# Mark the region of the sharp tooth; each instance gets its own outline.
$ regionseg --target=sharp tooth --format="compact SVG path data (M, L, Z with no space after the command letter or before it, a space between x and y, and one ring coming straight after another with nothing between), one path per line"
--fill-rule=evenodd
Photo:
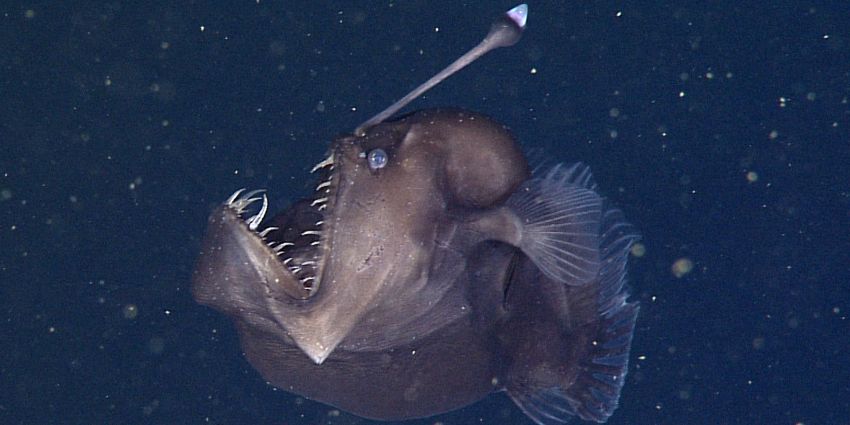
M320 205L317 209L319 210L317 211L324 211L322 210L326 209L327 205L325 204Z
M310 246L319 246L321 243L321 241L315 241L310 243Z
M297 266L296 266L289 268L289 269L292 274L296 274L300 272L301 271L301 267Z
M281 243L281 246L285 247L290 246L294 246L294 243L290 242L285 242Z
M270 232L275 231L280 229L277 227L269 227L258 233L260 237L265 238Z
M316 263L316 261L305 261L301 263L301 266L306 266L315 265Z
M264 192L266 190L260 189L256 190L254 190L244 194L244 195L240 197L240 201L246 203L246 205L250 205L249 204L262 199L262 198L257 197L253 197L256 195Z
M284 265L288 265L293 259L292 257L286 257L288 258L284 259L283 263Z
M316 188L316 191L319 191L325 188L328 188L331 184L332 183L328 180L319 184Z
M316 226L320 226L324 224L324 220L320 220L315 223Z
M332 153L331 155L321 162L317 164L312 168L310 172L313 173L318 170L320 169L334 164L334 157Z
M301 233L301 236L314 235L321 236L322 232L319 230L309 230Z
M228 204L229 206L240 214L244 212L244 210L254 202L264 199L262 197L253 197L260 193L264 192L264 190L255 190L241 195L242 190L236 193L240 193L239 197Z
M324 204L329 199L326 197L322 198L320 198L315 200L311 203L311 207L314 206L315 206L318 204Z
M242 193L247 189L243 188L238 190L229 197L225 202L225 204L231 206L240 195Z
M264 193L262 198L263 202L261 209L256 215L247 220L248 225L251 230L256 230L259 225L263 219L268 209L268 202L267 197Z

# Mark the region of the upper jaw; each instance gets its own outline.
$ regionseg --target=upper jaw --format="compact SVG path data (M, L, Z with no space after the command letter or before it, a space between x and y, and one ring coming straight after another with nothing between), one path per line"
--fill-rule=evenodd
M285 214L298 216L302 211L292 211L300 207L317 218L306 226L302 220L284 228L277 227L275 222L268 223L268 199L263 190L248 191L244 189L238 190L225 201L222 206L241 219L247 231L251 233L263 243L268 256L276 258L288 273L291 281L297 282L301 287L297 297L303 299L310 298L316 294L321 284L325 264L330 251L332 228L331 212L333 208L339 177L335 169L335 155L333 151L312 169L311 173L320 173L320 178L313 193L300 203L291 207Z

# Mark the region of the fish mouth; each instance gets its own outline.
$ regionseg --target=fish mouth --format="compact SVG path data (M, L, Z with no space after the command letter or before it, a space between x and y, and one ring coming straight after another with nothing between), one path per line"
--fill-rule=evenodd
M263 243L269 258L274 258L288 273L291 278L282 283L289 294L295 298L307 299L316 294L321 284L324 266L331 250L331 219L339 177L335 165L335 155L332 150L326 158L314 166L310 173L318 173L318 182L313 193L273 216L269 214L267 197L264 190L252 190L240 189L224 202L223 206L242 220L246 230Z

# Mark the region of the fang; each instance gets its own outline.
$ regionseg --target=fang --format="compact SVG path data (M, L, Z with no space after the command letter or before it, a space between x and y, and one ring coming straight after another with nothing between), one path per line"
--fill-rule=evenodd
M320 169L334 164L334 157L332 153L331 155L321 162L317 164L312 168L310 172L313 173L318 170Z

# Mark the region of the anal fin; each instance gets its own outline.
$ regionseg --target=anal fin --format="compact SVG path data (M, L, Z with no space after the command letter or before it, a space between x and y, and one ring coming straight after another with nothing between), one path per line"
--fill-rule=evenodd
M638 311L638 304L629 302L601 321L597 338L586 341L589 345L579 361L567 370L562 370L564 377L570 376L570 383L552 386L543 384L533 375L511 380L507 386L508 394L523 411L528 416L540 425L554 425L566 423L575 415L584 420L604 423L613 413L617 406L621 390L625 381L632 335Z

